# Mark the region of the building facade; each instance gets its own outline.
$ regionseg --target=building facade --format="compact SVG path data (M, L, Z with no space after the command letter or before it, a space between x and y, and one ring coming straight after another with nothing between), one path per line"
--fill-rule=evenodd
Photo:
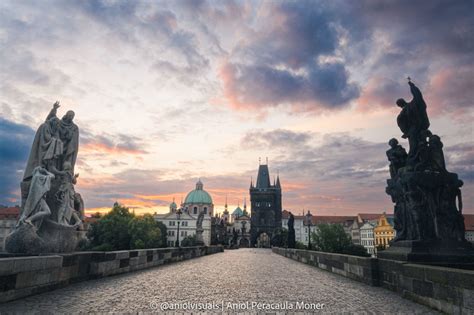
M17 223L19 217L20 211L20 207L2 207L0 210L0 252L4 251L4 245L6 237L12 232Z
M254 186L252 181L249 189L251 206L251 238L250 242L252 247L258 245L264 247L269 247L272 238L276 229L282 228L282 191L279 176L272 186L272 183L271 185L268 165L260 165L259 167L256 185ZM259 240L260 236L263 238Z
M185 237L195 235L197 226L197 220L200 212L204 212L204 216L202 224L203 232L203 240L205 245L208 246L211 244L211 218L214 212L214 206L210 194L203 189L203 184L200 179L196 184L196 188L188 193L183 203L181 204L180 209L182 213L178 216L178 206L174 201L170 204L168 213L164 214L155 214L154 217L156 221L161 222L167 227L167 242L169 247L174 247L178 238L178 224L179 226L179 237L180 243Z
M388 219L384 212L378 219L377 225L374 229L375 244L376 248L381 248L385 249L389 247L391 242L395 236L395 231L393 227L393 218Z
M465 214L463 215L464 217L465 233L465 237L467 241L474 243L474 214Z
M360 245L361 245L366 249L368 253L374 257L376 253L375 250L374 228L374 227L373 223L367 222L360 227Z

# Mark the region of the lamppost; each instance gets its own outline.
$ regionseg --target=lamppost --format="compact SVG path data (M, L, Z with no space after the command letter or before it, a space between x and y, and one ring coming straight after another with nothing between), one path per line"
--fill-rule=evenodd
M308 248L310 251L311 247L311 232L312 220L312 216L309 210L308 211L306 215L306 220L308 228Z
M177 231L177 236L176 247L180 247L179 238L179 232L180 222L180 218L182 213L182 209L180 207L176 212L177 218L177 222L178 226Z

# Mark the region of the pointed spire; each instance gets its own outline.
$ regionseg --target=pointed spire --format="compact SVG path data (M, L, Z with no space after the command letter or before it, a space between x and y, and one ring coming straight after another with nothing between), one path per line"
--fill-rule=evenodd
M277 188L281 188L281 186L280 182L279 175L277 175L277 179L276 186Z
M227 199L227 195L226 193L225 206L225 207L226 212L228 208Z
M244 206L244 211L245 211L247 206L246 203L246 197L244 197L244 203L243 208Z
M253 188L253 178L251 175L251 179L250 188Z

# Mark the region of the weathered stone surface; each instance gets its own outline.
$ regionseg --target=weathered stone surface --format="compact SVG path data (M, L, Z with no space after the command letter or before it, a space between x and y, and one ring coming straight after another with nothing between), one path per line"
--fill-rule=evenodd
M163 256L177 253L176 260L182 260L222 252L224 247L216 246L209 247L199 247L160 249L133 251L138 255L132 258L120 258L130 256L126 251L108 252L82 252L66 254L61 254L54 256L35 256L0 258L0 270L4 270L4 274L0 276L0 303L32 294L40 293L62 287L71 283L113 275L160 265L172 261L158 260L160 252Z
M396 292L407 298L429 306L441 311L453 313L469 310L467 313L474 313L474 308L471 302L467 300L474 291L474 271L417 264L409 264L404 262L373 258L367 258L317 252L310 252L320 261L325 261L315 266L349 278L375 286L380 286ZM300 262L300 257L307 255L309 251L278 248L273 248L274 252ZM344 270L334 267L338 258L342 261L347 261L350 263L344 263ZM363 273L359 273L362 267Z
M84 240L85 231L77 231L81 227L84 214L84 203L80 194L76 193L74 187L79 175L74 173L74 168L77 157L79 141L79 130L73 121L75 115L73 111L69 111L60 120L56 115L60 104L56 102L45 121L37 130L30 152L23 179L20 185L21 189L21 213L14 231L5 239L5 249L11 253L24 253L29 254L67 252L77 250L79 243Z
M344 314L438 314L434 310L407 300L391 291L369 286L274 254L269 250L249 249L236 250L170 265L122 275L79 283L54 291L5 304L0 306L0 312L33 312L82 313L162 313L160 309L151 308L165 302L174 303L185 302L213 303L229 302L234 303L252 301L265 303L290 302L325 303L324 308L319 311L305 311L305 313ZM225 309L224 312L233 314L239 312ZM177 310L176 313L189 313L189 311ZM263 313L254 310L247 313ZM248 312L243 309L240 313Z

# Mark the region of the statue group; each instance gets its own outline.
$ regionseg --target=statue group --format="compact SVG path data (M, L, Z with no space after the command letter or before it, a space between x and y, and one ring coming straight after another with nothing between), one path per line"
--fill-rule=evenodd
M409 145L408 154L395 137L389 141L390 148L386 153L389 163L390 177L387 181L386 191L394 203L394 227L396 231L396 236L390 249L380 257L394 258L392 254L410 260L411 258L420 260L445 259L450 255L455 256L471 247L465 239L465 230L462 212L462 196L460 188L464 185L456 173L449 172L446 167L441 139L429 130L430 124L427 113L427 107L421 92L415 84L409 79L408 83L413 97L413 101L407 102L403 99L399 99L396 103L401 109L396 121L403 134L402 138L408 139ZM461 251L456 252L455 247Z
M79 174L73 173L77 158L79 142L79 129L73 121L74 117L74 111L68 111L60 120L57 116L57 111L60 106L59 102L55 102L45 121L37 130L32 146L21 184L21 213L15 229L7 238L5 244L7 251L13 253L26 253L31 254L49 252L65 252L75 250L84 234L80 232L84 216L84 203L80 194L74 190Z

